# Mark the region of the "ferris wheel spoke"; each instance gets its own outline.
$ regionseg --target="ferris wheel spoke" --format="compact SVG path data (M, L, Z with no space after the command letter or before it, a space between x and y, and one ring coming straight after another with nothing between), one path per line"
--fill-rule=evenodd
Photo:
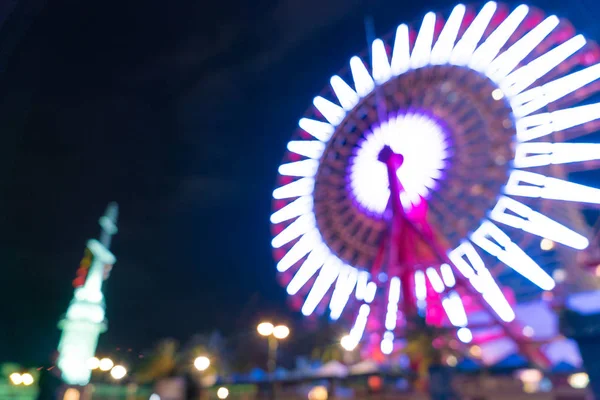
M392 56L391 67L393 76L397 76L407 71L410 67L410 47L409 28L405 23L398 26L396 33Z
M278 200L308 195L312 195L314 188L315 182L313 178L303 178L288 184L275 189L273 193L273 197Z
M301 311L306 316L311 315L322 300L339 275L342 266L342 262L337 257L333 256L327 260L321 269L305 301Z
M464 241L447 255L454 265L469 282L476 291L481 294L484 300L504 322L511 322L516 318L513 310L479 255L471 243Z
M456 291L452 291L442 299L442 305L451 324L456 327L463 327L467 326L468 322L467 316L462 300L459 295Z
M340 124L343 120L346 114L343 108L320 96L316 96L313 100L313 104L318 111L325 117L329 123L335 127Z
M317 245L321 239L317 229L313 227L313 229L300 238L277 264L277 268L279 272L285 272L292 266L308 253Z
M504 193L508 195L568 201L583 203L600 204L600 189L595 188L558 179L527 171L519 170L513 170L510 175L507 183L504 189Z
M350 59L350 65L351 71L355 85L356 92L360 97L364 97L368 95L374 89L375 85L373 80L362 60L359 57L355 56Z
M287 146L288 150L296 154L307 157L313 159L319 159L323 153L325 149L325 145L323 142L315 140L308 140L306 141L290 141Z
M422 67L428 64L430 58L436 19L435 13L429 12L424 17L418 34L415 43L413 50L410 57L410 67L414 69Z
M271 223L276 224L298 217L305 214L310 213L313 207L313 198L310 196L302 196L272 214L270 219Z
M290 242L309 231L316 227L315 215L311 212L312 213L305 214L301 216L289 225L282 231L278 235L274 237L271 244L275 248L279 248Z
M511 73L500 83L500 87L507 96L514 96L521 92L542 77L579 50L586 44L586 40L583 35L577 35L524 66Z
M475 18L453 50L449 61L454 65L458 65L463 66L468 64L491 19L496 11L497 4L492 1L485 4L485 5Z
M517 135L518 141L524 142L546 136L554 132L563 131L595 120L600 119L600 103L596 103L564 109L548 113L543 113L531 115L518 119L516 123ZM518 151L521 145L517 146Z
M358 95L343 79L336 75L334 75L330 80L331 86L337 98L344 110L349 111L353 109L357 105L361 98Z
M513 112L517 119L527 116L553 102L558 100L595 81L600 78L600 64L596 64L581 70L570 74L537 87L528 90L517 95L510 101Z
M549 239L555 242L580 250L587 248L589 244L588 239L546 216L533 210L529 207L509 197L502 196L490 214L490 219L530 233L540 237Z
M307 177L311 178L314 177L317 171L319 164L317 160L310 159L306 160L298 161L281 165L278 170L279 173L284 176L301 177Z
M328 142L334 132L334 128L331 124L327 123L306 118L302 118L299 122L300 128L322 142Z
M538 142L520 143L516 148L514 162L515 168L525 168L555 164L562 164L582 162L596 160L600 160L600 144L596 143L560 143Z
M486 71L486 75L495 82L500 82L526 57L559 25L559 19L555 16L549 16L539 24L493 61L491 63Z
M336 284L329 306L330 310L330 318L333 320L337 320L341 315L349 300L352 293L356 287L358 275L358 270L352 266L345 265L339 275Z
M447 63L449 60L457 38L466 9L465 5L459 4L453 9L438 38L432 50L430 59L432 64L438 65Z
M501 23L475 51L469 65L473 69L482 72L486 69L510 38L528 14L529 8L525 5L520 5Z
M484 221L478 229L471 235L471 239L474 243L487 252L498 259L524 277L539 287L544 290L552 290L555 286L555 281L534 261L501 230L490 221Z
M384 42L380 39L375 39L372 44L372 67L373 77L376 83L380 85L388 81L392 77L392 73L385 46Z
M324 264L328 257L331 257L331 253L325 244L321 241L310 253L306 259L302 264L286 288L288 294L293 295L297 294L300 289L307 283L322 266Z

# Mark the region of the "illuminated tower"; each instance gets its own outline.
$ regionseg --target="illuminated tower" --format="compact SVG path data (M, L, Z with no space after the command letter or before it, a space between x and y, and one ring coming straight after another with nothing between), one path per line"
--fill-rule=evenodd
M87 363L90 358L94 357L100 333L106 331L105 306L102 285L116 259L109 249L112 237L117 231L118 204L110 203L107 208L105 215L100 218L101 233L100 240L92 239L88 241L84 257L73 283L75 287L74 296L69 306L66 314L59 324L62 333L58 348L59 353L58 366L62 373L63 380L69 385L85 385L89 382L91 373Z

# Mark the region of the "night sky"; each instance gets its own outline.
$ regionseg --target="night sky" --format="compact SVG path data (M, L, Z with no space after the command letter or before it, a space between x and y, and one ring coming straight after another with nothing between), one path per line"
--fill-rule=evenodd
M87 239L98 234L97 220L110 200L120 204L120 229L112 247L118 260L105 289L110 330L100 340L101 349L120 347L146 348L160 338L170 336L183 339L194 333L219 329L227 334L252 328L260 313L295 319L285 303L284 290L276 283L269 228L270 200L278 164L299 117L332 75L366 45L363 21L366 15L374 15L377 34L387 34L398 22L416 20L432 7L446 11L455 2L436 0L424 5L400 0L231 0L211 3L210 9L201 1L107 1L101 2L20 0L11 16L0 6L0 130L3 140L0 149L0 205L2 274L0 280L0 361L43 362L59 342L56 324L72 297L72 282ZM548 10L570 18L587 36L600 38L595 0L569 2L539 1Z

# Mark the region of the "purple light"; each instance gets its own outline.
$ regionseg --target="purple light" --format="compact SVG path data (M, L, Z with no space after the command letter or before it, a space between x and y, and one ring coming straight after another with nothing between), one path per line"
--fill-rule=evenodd
M350 165L350 185L352 193L360 205L371 212L382 214L385 210L390 196L389 183L386 165L378 160L379 155L384 146L390 146L394 152L404 156L404 162L397 172L398 177L405 190L401 199L406 208L419 203L421 197L427 198L430 192L437 187L437 181L442 179L449 153L447 139L442 127L432 118L420 112L408 112L397 114L365 134L365 139L359 142L358 147Z

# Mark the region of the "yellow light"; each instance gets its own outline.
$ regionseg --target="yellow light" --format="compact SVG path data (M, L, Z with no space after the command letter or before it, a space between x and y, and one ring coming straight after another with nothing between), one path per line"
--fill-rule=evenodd
M224 387L220 387L217 391L217 397L222 400L227 398L229 395L229 391L228 389Z
M21 374L22 382L25 386L29 386L33 384L34 383L34 379L32 375L28 373Z
M95 370L99 368L100 366L100 360L96 357L91 357L87 362L87 367L91 370Z
M204 356L199 356L201 357L197 357L194 361L194 367L199 371L206 371L210 366L210 360L208 357Z
M536 369L526 369L519 371L517 374L519 379L525 384L539 384L539 382L543 379L543 375L542 372Z
M347 351L352 351L356 348L356 344L350 335L346 335L341 338L340 343L343 349Z
M470 348L469 352L471 355L472 356L477 358L481 357L482 353L482 351L480 347L476 345L475 345Z
M73 388L68 388L70 389L67 389L64 395L63 400L79 400L80 398L80 393L77 389Z
M568 378L568 382L571 387L577 389L583 389L587 387L589 383L589 378L588 374L584 372L579 372L581 373L576 373L569 376Z
M308 395L308 399L311 400L327 400L328 398L328 392L326 387L322 386L314 386L310 391Z
M458 361L456 357L452 355L451 355L446 358L446 362L450 367L454 367L457 365Z
M494 90L493 89L492 96L494 100L499 100L503 98L504 96L504 94L502 90L498 88Z
M273 324L269 322L262 322L257 326L257 330L260 335L265 336L269 336L273 334L274 328Z
M12 373L9 377L10 380L13 385L19 385L23 383L22 375L18 373L14 372L16 373Z
M101 371L108 371L112 369L114 365L114 362L109 358L104 358L100 360L99 367Z
M595 275L598 277L600 277L600 265L597 265L595 271Z
M126 368L120 365L115 365L110 371L111 376L116 380L120 380L126 376L127 372Z
M540 244L540 248L545 251L549 251L551 250L555 247L555 243L552 240L545 238L541 240Z
M288 337L290 333L290 329L287 326L283 325L278 325L280 326L276 326L273 330L273 336L278 339L284 339Z
M526 382L524 383L523 384L523 391L526 393L534 393L538 391L539 384L538 383Z

